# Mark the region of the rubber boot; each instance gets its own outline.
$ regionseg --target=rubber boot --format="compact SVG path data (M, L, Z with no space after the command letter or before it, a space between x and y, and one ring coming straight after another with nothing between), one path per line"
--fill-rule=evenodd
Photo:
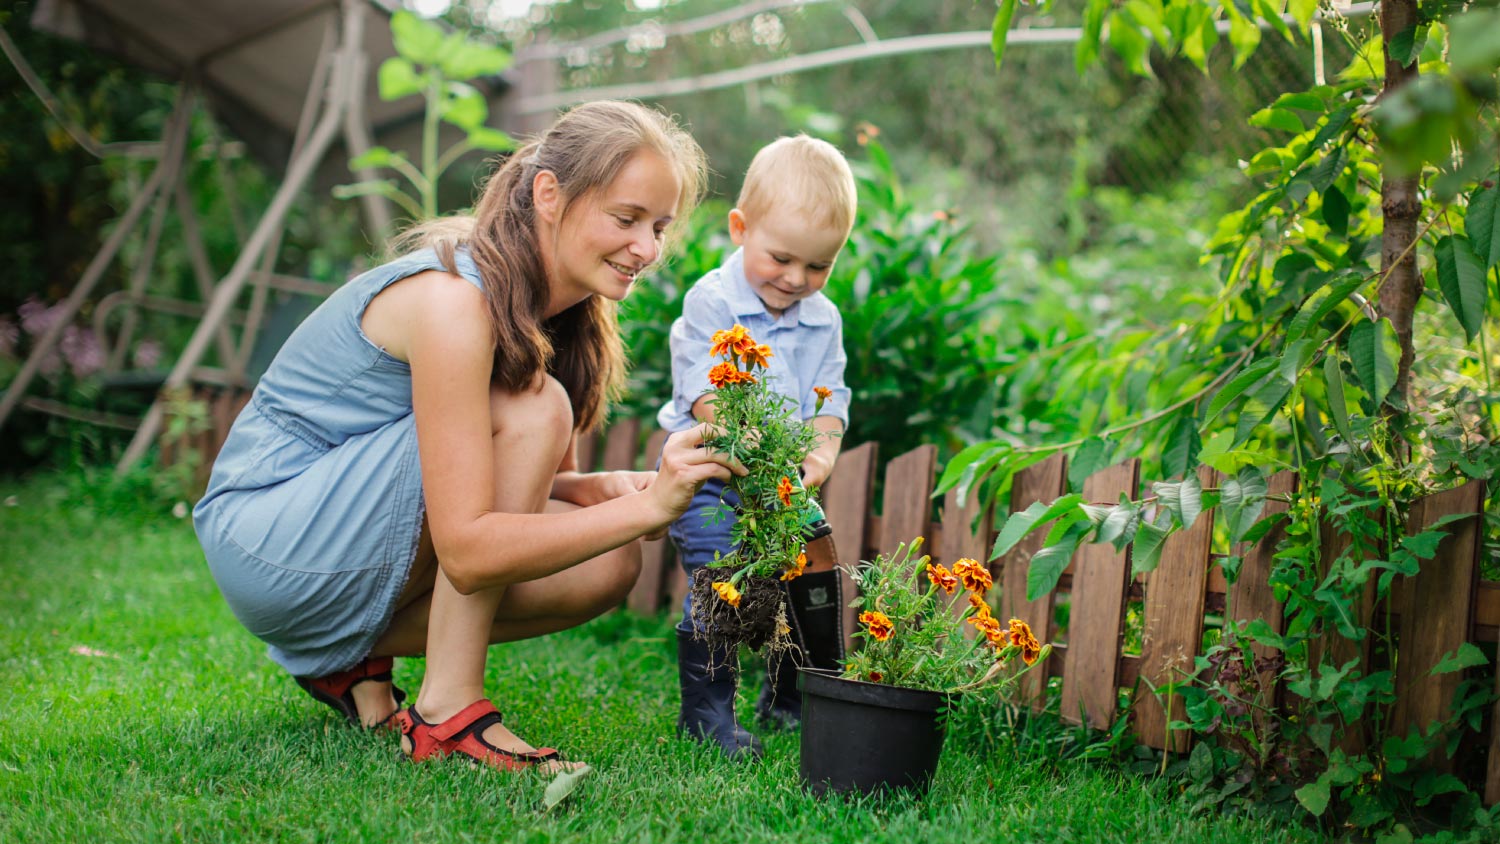
M794 728L800 724L801 696L797 686L797 673L799 666L834 671L842 669L844 653L843 646L841 584L838 571L808 572L785 584L789 607L788 621L796 647L768 664L766 678L757 701L757 716L769 725L785 729Z
M678 722L678 733L717 745L730 759L758 759L763 752L760 741L736 722L734 707L738 670L732 657L723 653L711 653L706 644L694 638L690 632L678 629L677 633L679 678L681 689L681 709Z

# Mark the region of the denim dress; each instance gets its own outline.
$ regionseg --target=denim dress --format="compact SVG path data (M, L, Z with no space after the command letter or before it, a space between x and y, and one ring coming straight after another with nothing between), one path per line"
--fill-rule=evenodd
M344 285L313 312L286 341L234 423L214 465L206 493L193 510L194 524L215 581L239 622L268 645L271 658L295 676L321 676L348 668L366 656L389 624L417 551L424 506L409 366L373 344L360 328L361 318L370 301L391 283L424 271L444 269L434 252L426 249L372 269ZM458 273L483 290L477 266L465 251L455 256Z

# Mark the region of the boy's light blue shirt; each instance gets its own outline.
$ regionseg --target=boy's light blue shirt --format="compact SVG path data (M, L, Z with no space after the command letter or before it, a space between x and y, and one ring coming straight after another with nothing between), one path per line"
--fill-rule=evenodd
M673 397L658 413L658 424L671 433L697 425L691 409L698 398L712 390L707 374L717 360L709 356L712 334L740 323L756 341L770 346L774 353L769 362L770 383L776 391L798 403L802 420L823 416L837 417L847 426L851 392L843 382L846 358L842 345L842 318L833 302L820 291L797 302L777 317L770 314L745 277L742 250L736 250L723 264L700 279L685 296L682 316L675 320L670 333ZM821 386L833 391L820 410L815 410L817 398L813 388Z

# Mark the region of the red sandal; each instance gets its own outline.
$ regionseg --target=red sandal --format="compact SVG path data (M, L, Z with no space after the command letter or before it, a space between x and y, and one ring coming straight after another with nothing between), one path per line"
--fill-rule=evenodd
M392 678L393 659L389 657L372 658L368 657L349 669L322 677L294 677L295 681L315 699L333 708L354 725L360 725L361 721L352 692L354 686L366 681L390 682ZM406 696L405 692L393 685L392 690L398 709L369 729L393 729L396 725L396 716Z
M411 744L410 758L414 761L456 754L503 771L519 771L560 759L559 751L546 747L531 751L511 751L494 746L483 738L482 733L489 725L502 723L502 715L490 700L479 700L437 725L423 720L413 706L399 711L395 716L401 731Z

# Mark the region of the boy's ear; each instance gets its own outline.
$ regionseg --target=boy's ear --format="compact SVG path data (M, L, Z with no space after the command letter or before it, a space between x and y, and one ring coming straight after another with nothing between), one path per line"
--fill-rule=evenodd
M533 178L532 195L537 218L555 226L560 219L563 201L560 187L555 174L549 170L539 170Z
M728 213L729 233L734 246L743 246L744 236L747 229L747 221L742 211L736 207Z

